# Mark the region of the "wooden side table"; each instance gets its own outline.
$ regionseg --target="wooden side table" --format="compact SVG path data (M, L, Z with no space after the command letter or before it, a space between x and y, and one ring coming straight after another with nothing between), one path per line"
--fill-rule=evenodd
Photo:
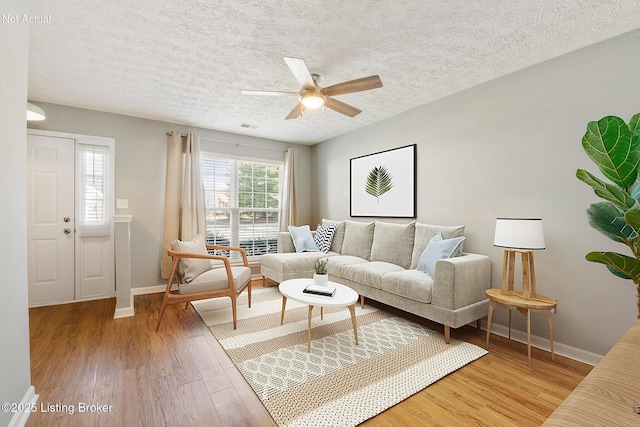
M531 250L505 249L502 276L501 289L494 288L486 290L489 301L489 308L487 326L486 348L489 348L490 331L493 311L496 308L509 308L509 339L511 339L512 314L510 309L515 308L525 317L527 329L527 342L529 369L531 366L530 312L546 312L550 344L551 356L554 361L554 352L551 314L557 305L557 301L551 298L536 293L536 284L533 252ZM519 253L522 259L522 291L514 290L515 255Z
M527 336L527 344L529 368L531 368L531 350L530 327L530 312L542 312L546 313L548 328L552 361L554 359L554 351L551 314L557 305L557 301L551 298L541 295L531 296L528 300L524 298L522 291L508 291L503 294L501 289L489 289L485 291L489 299L489 305L486 344L488 350L489 344L492 315L494 308L505 308L509 309L509 339L511 339L511 307L516 309L526 318Z

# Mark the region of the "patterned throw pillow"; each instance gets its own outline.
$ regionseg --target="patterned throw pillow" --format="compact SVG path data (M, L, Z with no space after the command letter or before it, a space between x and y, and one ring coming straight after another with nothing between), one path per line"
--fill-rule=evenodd
M329 251L337 225L330 225L328 226L318 225L316 231L314 238L315 243L319 250L325 253Z

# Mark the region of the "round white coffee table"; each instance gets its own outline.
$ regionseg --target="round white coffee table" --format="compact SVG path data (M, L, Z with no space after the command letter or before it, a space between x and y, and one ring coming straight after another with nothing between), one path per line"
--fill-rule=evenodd
M287 299L289 298L295 301L308 305L308 352L310 352L312 310L316 306L321 307L321 320L322 318L322 307L347 307L350 311L355 340L356 345L358 345L357 328L355 314L355 304L358 300L358 295L353 289L338 283L328 281L328 285L337 288L332 297L304 293L303 291L308 285L313 283L313 279L292 279L284 281L279 284L279 290L283 297L282 303L281 322L281 326L284 322L284 317Z

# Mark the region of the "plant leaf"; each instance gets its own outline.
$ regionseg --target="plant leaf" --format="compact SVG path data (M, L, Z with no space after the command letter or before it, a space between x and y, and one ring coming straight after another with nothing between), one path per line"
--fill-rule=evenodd
M624 218L625 222L634 229L634 233L631 237L636 238L640 229L640 211L636 210L632 210L625 213Z
M586 255L586 260L593 262L604 264L608 266L610 270L612 269L618 272L617 276L633 280L635 281L640 279L640 261L634 258L613 252L591 252Z
M632 280L632 278L616 270L609 266L607 266L607 269L614 275L623 279Z
M392 189L393 185L392 176L384 166L379 166L373 168L369 173L365 185L365 191L369 194L377 198L378 202L380 196Z
M633 116L630 120L629 124L629 128L633 134L640 138L640 113ZM629 192L631 196L637 200L640 200L640 173L635 182L631 186Z
M628 126L631 132L636 135L640 136L640 113L637 113L630 119L629 126Z
M635 181L638 173L638 166L640 162L640 154L638 149L640 145L640 139L621 118L613 116L607 116L596 122L588 122L587 131L582 140L583 147L588 156L597 164L602 173L614 183L627 191ZM633 122L634 129L638 123Z
M591 186L599 197L612 203L619 208L624 211L640 208L640 205L637 200L632 197L625 191L614 185L606 183L596 177L587 171L579 168L576 173L577 178Z
M625 221L625 213L618 208L613 204L609 202L598 202L589 206L587 213L589 223L592 227L611 239L617 242L623 243L635 235L633 226L629 224Z

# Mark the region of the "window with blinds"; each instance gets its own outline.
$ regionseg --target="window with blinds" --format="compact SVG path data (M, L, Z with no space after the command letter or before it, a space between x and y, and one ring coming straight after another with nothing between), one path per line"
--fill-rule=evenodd
M220 158L204 151L201 155L201 171L205 193L207 232L207 243L240 247L246 250L248 257L256 257L264 254L277 252L277 242L281 167L279 164Z
M79 214L77 222L78 232L82 235L109 235L111 223L110 215L111 209L111 193L109 172L110 148L106 146L83 144L77 144L78 178L78 204Z

